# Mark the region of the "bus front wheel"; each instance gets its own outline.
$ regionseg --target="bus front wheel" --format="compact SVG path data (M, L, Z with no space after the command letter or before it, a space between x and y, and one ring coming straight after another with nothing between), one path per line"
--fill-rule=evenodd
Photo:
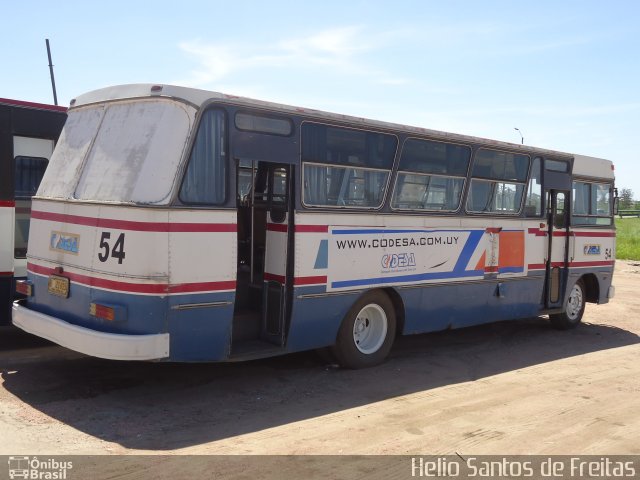
M585 288L582 279L579 279L570 292L563 312L558 314L553 314L549 315L552 326L561 330L565 330L575 328L581 321L585 309L586 301Z
M391 301L385 293L378 291L373 291L365 294L353 305L343 320L339 330L336 343L332 350L334 355L342 367L356 369L374 366L384 361L390 351L395 336L396 326L395 310Z

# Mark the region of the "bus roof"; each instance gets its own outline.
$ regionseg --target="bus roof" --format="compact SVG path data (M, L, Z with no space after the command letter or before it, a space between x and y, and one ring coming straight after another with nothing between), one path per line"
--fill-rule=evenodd
M613 163L608 160L496 140L417 127L352 116L281 104L199 89L163 84L130 84L108 87L89 92L79 96L71 101L71 108L114 100L159 96L173 98L187 102L199 108L216 100L259 109L266 109L284 114L309 116L318 119L380 129L390 129L407 133L463 143L479 143L497 148L513 151L533 152L543 155L565 158L574 157L581 166L573 173L586 176L613 179ZM610 178L606 173L610 171Z
M17 100L12 99L0 98L0 105L6 105L10 106L28 108L46 110L55 111L65 113L67 112L67 108L63 106L54 105L32 102Z

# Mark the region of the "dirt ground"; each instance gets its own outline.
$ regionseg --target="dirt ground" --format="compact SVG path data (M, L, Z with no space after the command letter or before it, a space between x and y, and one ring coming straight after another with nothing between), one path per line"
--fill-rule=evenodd
M388 361L380 367L358 371L342 370L326 364L312 352L238 364L161 364L106 361L77 354L12 329L0 334L0 455L123 454L467 454L640 454L640 264L618 261L615 274L616 298L605 306L588 305L581 328L563 333L550 328L546 319L530 319L398 339Z

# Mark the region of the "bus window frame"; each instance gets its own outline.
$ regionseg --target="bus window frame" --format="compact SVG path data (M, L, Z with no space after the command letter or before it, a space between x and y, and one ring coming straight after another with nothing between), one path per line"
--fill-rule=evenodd
M570 203L570 227L589 228L612 228L614 225L615 216L614 212L615 194L615 185L613 179L596 178L588 177L572 176L571 180ZM582 214L574 215L573 185L577 182L591 185L607 185L609 188L609 215L604 215ZM586 223L576 223L574 220L575 217L582 218L602 218L611 220L608 224ZM591 187L589 191L590 198L589 205L591 200Z
M235 191L231 193L230 188L235 182L230 182L231 174L235 175L235 168L231 159L231 149L229 121L230 114L227 108L218 103L212 103L202 107L197 115L190 133L190 139L176 176L180 179L176 184L174 201L170 203L174 206L182 206L192 208L221 209L230 208L235 208ZM218 110L224 114L225 130L225 150L226 150L224 183L225 187L225 197L223 201L219 203L195 202L185 202L182 198L181 193L195 145L203 118L209 111ZM233 198L234 205L229 205ZM233 189L237 189L234 184Z
M468 172L468 182L464 198L464 215L476 217L488 217L493 216L502 218L505 217L523 217L527 186L530 180L532 159L530 152L521 152L492 148L491 146L479 145L474 149ZM519 210L515 212L502 213L493 211L489 212L478 212L468 210L467 206L469 195L471 191L472 181L475 179L490 182L499 182L519 185L523 185L523 192L520 201ZM473 168L476 162L477 152L484 149L499 152L526 156L528 160L527 173L524 181L519 181L507 179L500 179L477 176L473 176ZM542 184L544 190L544 175L543 173ZM538 217L527 217L530 218L540 218Z
M460 214L466 197L466 192L474 156L474 147L469 144L445 141L431 138L420 137L409 135L403 139L402 144L396 154L396 161L394 162L393 171L392 185L388 201L390 211L396 212L420 214L425 212L437 214L455 215ZM397 179L400 174L413 174L427 176L438 176L450 178L459 178L463 179L463 183L457 208L453 210L408 209L399 208L393 207L393 201L398 182ZM437 143L456 145L468 148L470 153L465 176L433 174L400 170L400 165L406 142L409 140L425 141Z
M236 108L233 112L233 124L234 128L241 132L289 138L294 137L296 133L295 123L292 118L276 114L271 115L271 111L258 111L241 108ZM266 119L277 120L285 122L289 124L290 130L288 134L271 132L253 129L242 128L238 126L237 119L237 115L249 115L254 117L258 117Z
M21 195L17 195L16 188L17 186L15 180L15 176L18 171L17 165L18 159L22 159L22 158L42 161L43 160L45 164L45 172L50 160L45 157L37 157L25 155L18 155L14 157L13 171L14 185L14 200L25 200L30 199L37 194L37 190L32 194L27 196ZM38 183L39 184L42 180L42 176Z
M568 161L562 160L557 160L552 158L546 157L539 157L544 159L544 164L543 168L546 170L560 173L564 173L571 174L571 165ZM566 169L555 168L559 165L565 165Z
M539 219L545 217L545 181L544 183L545 171L544 165L545 157L542 155L534 155L530 162L529 172L526 184L525 183L524 200L522 214L523 218L528 219ZM526 215L526 204L529 191L528 190L532 180L533 170L533 165L537 159L539 160L540 202L540 212L536 215Z
M449 175L445 175L421 173L409 171L399 170L395 172L393 185L389 199L389 207L391 211L398 212L411 212L418 213L425 212L432 213L455 214L460 211L462 204L462 200L464 196L467 183L468 177ZM456 208L451 210L438 210L426 208L405 208L395 207L393 203L394 202L396 190L398 186L398 177L401 175L414 175L422 177L436 177L450 179L462 179L462 184L459 197L458 198L458 204Z
M365 211L374 211L381 210L386 204L387 199L386 196L390 179L393 171L391 170L346 165L310 162L301 162L301 204L306 208L314 210L324 208L335 210L342 210L349 209ZM304 172L306 165L321 167L327 167L347 170L351 169L363 171L371 171L387 173L386 185L382 192L381 203L375 206L336 205L319 205L309 204L305 202L304 189L304 180L305 176Z
M13 190L14 194L14 203L16 209L14 219L14 239L13 252L14 259L18 259L22 260L27 258L28 238L24 248L19 249L24 250L24 254L16 254L17 250L16 243L16 238L18 226L17 224L18 220L18 207L17 202L29 202L29 218L31 218L31 208L33 197L37 194L37 190L30 195L18 195L16 191L17 185L15 179L15 177L18 171L18 159L29 159L33 160L44 161L45 165L43 172L43 177L50 160L45 157L37 157L25 155L16 155L14 159L12 167L13 169L13 180L14 186ZM42 176L38 182L38 187L42 180Z
M386 131L382 130L357 128L353 126L348 126L343 124L321 121L323 119L314 119L304 118L299 122L298 131L299 147L298 156L299 172L300 200L300 204L303 208L316 211L324 209L330 210L377 211L383 211L388 204L389 200L388 195L391 182L395 177L396 172L395 168L396 164L399 160L399 154L401 142L398 134L394 131ZM303 139L302 141L303 124L308 123L330 127L393 136L396 140L396 146L389 170L372 167L366 167L332 163L307 161L303 160L302 155ZM310 205L305 202L304 193L304 169L306 164L322 166L355 168L387 172L388 174L382 194L382 202L376 207L360 207L352 206Z

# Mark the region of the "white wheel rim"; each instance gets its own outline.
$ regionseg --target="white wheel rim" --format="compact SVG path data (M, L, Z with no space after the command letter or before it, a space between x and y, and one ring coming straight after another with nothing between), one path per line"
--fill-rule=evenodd
M580 314L583 304L583 296L582 289L576 284L573 288L569 296L566 309L566 313L567 317L571 320L576 320Z
M353 328L353 337L354 343L360 352L367 354L372 354L379 350L386 338L388 325L386 313L378 304L369 304L360 310L355 320Z

